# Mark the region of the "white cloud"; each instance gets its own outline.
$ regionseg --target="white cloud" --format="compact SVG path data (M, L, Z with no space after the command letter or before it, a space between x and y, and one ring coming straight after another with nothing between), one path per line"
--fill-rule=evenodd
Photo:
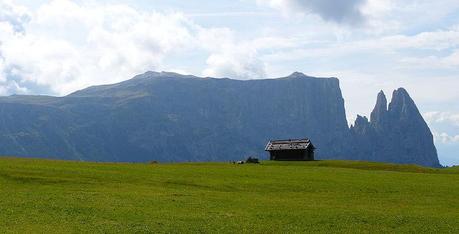
M269 59L296 60L311 57L327 57L348 56L356 53L365 52L371 52L378 51L378 54L392 54L396 53L400 50L412 49L433 50L438 51L452 48L459 47L459 31L453 30L443 30L445 31L424 32L410 36L402 35L392 35L381 37L371 37L359 40L333 41L329 42L318 47L313 44L309 46L296 47L291 50L284 50L274 53L266 55ZM452 64L456 64L459 62L455 59L459 57L458 50L456 52L447 57L444 57L445 63ZM401 59L402 62L407 62L411 60L407 59Z
M28 22L30 19L29 14L26 8L13 4L11 0L2 0L0 3L0 22L8 22L16 32L23 32L24 30L24 24Z
M406 0L402 1L390 0L343 0L339 1L333 0L255 0L260 5L268 6L281 12L286 16L312 16L317 15L323 20L337 23L341 25L361 26L363 27L346 27L354 31L358 30L367 34L380 35L420 32L426 28L434 26L437 24L442 25L446 21L451 20L453 14L457 14L459 7L456 0L442 0L440 5L438 2L427 0ZM308 19L303 24L312 24L310 17L305 17ZM296 22L298 17L294 17ZM441 26L436 26L439 28L444 28Z
M436 123L441 123L452 124L456 126L459 126L459 113L443 112L437 111L433 111L435 112L427 112L422 115L429 124Z
M158 67L163 57L171 51L186 45L191 41L192 24L179 14L171 14L167 15L156 13L144 14L124 6L79 5L73 2L65 0L57 0L44 5L30 16L31 21L24 25L25 32L21 34L6 32L7 38L2 37L0 51L4 59L4 70L15 67L18 86L26 86L30 83L49 88L52 93L64 94L89 85L119 81L150 69ZM20 90L10 90L14 92Z
M162 61L171 56L193 50L208 54L208 66L203 73L221 76L230 76L243 79L264 76L264 66L256 57L256 50L251 50L232 38L224 37L233 33L228 29L205 28L195 23L180 13L142 12L125 5L80 4L69 0L54 0L43 5L31 13L9 2L7 7L0 8L0 84L3 94L11 93L38 92L42 93L65 94L87 86L120 81L149 70L160 70L165 67Z
M432 30L432 28L444 28L443 24L449 21L452 15L457 14L456 12L459 8L456 0L442 0L440 5L438 2L427 0L405 0L401 1L393 0L368 0L366 4L362 7L362 11L365 16L372 31L386 35L391 34L397 34L409 32L412 33L425 31L425 29Z
M220 53L211 54L207 60L208 68L205 69L203 73L205 76L220 77L237 77L241 79L248 79L261 78L266 77L265 70L265 65L262 61L257 58L256 51L252 50L248 48L246 49L238 47L235 47L234 50L230 50L224 51Z
M459 143L459 135L450 135L444 132L440 133L436 132L433 132L434 139L436 142L440 142L444 144Z
M338 23L359 24L365 21L365 18L361 10L367 0L349 0L345 1L325 0L257 0L257 4L264 4L281 11L286 15L297 14L309 14L311 13L319 15L324 20Z
M203 44L205 48L212 52L206 61L207 67L203 72L203 76L222 77L227 77L243 79L261 78L266 76L265 71L265 65L258 57L258 48L253 42L249 40L245 42L236 42L234 32L228 29L213 29L209 30L202 30L200 36L200 40Z
M434 138L437 143L446 144L455 144L459 143L459 136L456 131L459 130L459 113L449 112L433 111L431 112L427 112L423 114L424 118L429 125L433 126L433 131Z

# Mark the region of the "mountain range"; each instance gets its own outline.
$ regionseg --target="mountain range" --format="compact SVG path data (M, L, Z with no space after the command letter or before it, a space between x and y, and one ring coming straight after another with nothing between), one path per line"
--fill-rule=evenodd
M240 159L254 155L265 158L264 146L269 140L276 139L310 138L316 147L316 158L321 159L347 159L416 164L434 167L440 166L431 132L406 90L401 88L394 91L389 105L383 92L378 94L377 103L369 119L359 116L350 128L346 119L344 101L337 78L315 78L296 72L284 78L242 81L225 78L204 78L167 72L147 72L129 80L115 84L90 87L63 97L16 95L0 98L0 155L94 161L127 162L142 162L154 160L168 162L191 161L223 161Z

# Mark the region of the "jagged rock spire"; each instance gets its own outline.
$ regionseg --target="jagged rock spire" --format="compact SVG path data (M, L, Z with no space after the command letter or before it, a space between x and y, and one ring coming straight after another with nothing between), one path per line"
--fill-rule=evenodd
M391 103L389 105L389 111L391 115L391 116L395 116L399 118L412 118L414 117L418 119L423 121L418 109L408 93L404 88L399 88L393 92Z
M369 122L366 116L357 115L357 117L355 121L355 125L358 126L356 125L360 125L360 126L369 124Z
M387 100L385 95L383 91L381 90L378 94L376 104L372 112L371 113L370 120L373 125L377 127L381 127L385 124L386 120L386 117L388 109L387 104Z
M383 91L379 93L375 107L371 114L371 120L369 125L364 117L358 117L355 124L351 131L357 146L356 158L368 160L404 163L413 163L421 165L437 167L440 166L432 135L428 126L424 120L414 102L405 89L399 88L393 92L392 98L390 103L387 107L387 101Z

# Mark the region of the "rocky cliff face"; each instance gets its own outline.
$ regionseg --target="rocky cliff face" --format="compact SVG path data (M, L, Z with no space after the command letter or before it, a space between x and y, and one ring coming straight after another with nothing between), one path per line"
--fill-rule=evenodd
M44 98L18 96L0 99L0 110L8 106L8 114L0 115L0 125L4 130L0 132L0 154L41 157L53 157L82 160L109 161L127 161L132 162L153 160L168 161L222 161L238 159L251 155L265 156L264 146L271 139L301 138L307 136L315 140L315 144L319 149L317 155L336 155L341 151L340 143L348 131L343 101L338 79L334 78L325 79L310 77L297 73L278 79L242 81L227 79L201 78L170 73L149 72L119 84L91 87L61 98ZM25 103L33 110L26 114L21 107ZM56 114L45 112L46 108L55 110ZM61 122L57 115L65 117ZM16 119L25 119L19 123Z
M431 166L436 167L440 165L438 159L431 132L418 110L414 102L405 89L401 88L393 92L392 99L388 107L386 98L382 90L378 95L375 107L371 114L370 121L363 117L358 117L354 125L350 130L352 138L355 142L354 150L356 159L401 163L412 163L427 166Z
M135 162L152 160L169 161L222 161L238 159L251 155L266 156L263 150L267 140L310 137L317 148L317 158L355 159L407 163L436 166L438 161L429 130L406 91L398 89L388 109L383 92L378 95L378 101L369 121L364 117L357 118L356 124L350 130L347 125L343 100L337 78L316 78L297 73L278 79L240 81L227 79L201 78L170 73L147 72L130 80L116 84L91 87L64 97L14 96L0 98L0 155L41 157L99 161L122 161Z

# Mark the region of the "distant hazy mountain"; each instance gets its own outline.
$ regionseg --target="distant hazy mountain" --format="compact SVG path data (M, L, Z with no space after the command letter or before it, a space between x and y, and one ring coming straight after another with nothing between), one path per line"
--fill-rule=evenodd
M164 72L149 72L117 84L90 87L64 97L32 96L13 96L0 98L0 155L23 156L99 161L118 161L135 162L152 160L167 161L221 161L239 159L251 155L267 156L263 150L267 140L309 137L317 148L317 158L353 159L420 164L430 166L439 166L437 155L430 131L407 92L402 89L396 90L388 110L384 95L380 94L370 122L364 117L357 118L355 125L349 129L346 121L344 105L338 78L313 78L297 72L285 78L247 81L196 77Z

